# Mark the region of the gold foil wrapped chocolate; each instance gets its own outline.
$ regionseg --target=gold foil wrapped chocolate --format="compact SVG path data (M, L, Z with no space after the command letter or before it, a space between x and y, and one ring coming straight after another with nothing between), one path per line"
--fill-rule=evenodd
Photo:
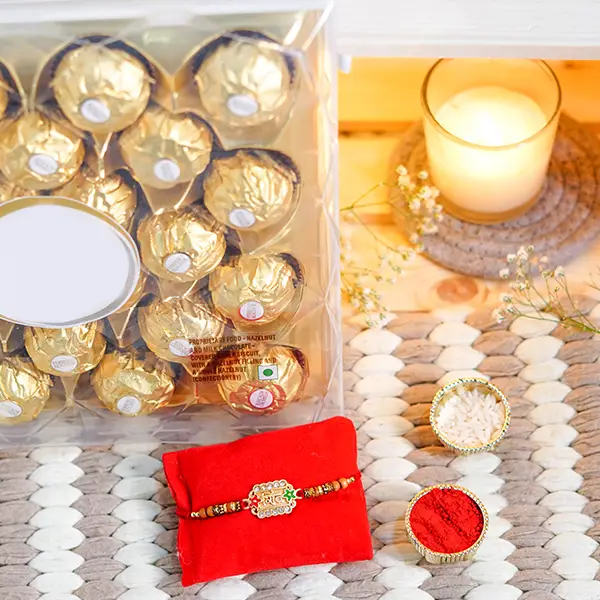
M8 106L10 97L9 96L10 87L0 78L0 118L4 117L7 111Z
M305 357L301 351L290 346L259 344L253 345L249 344L222 353L215 362L213 368L220 393L226 402L237 411L254 414L269 414L279 411L289 403L301 399L309 374L308 365ZM228 375L232 364L238 369L236 376L241 374L241 380Z
M169 403L173 395L175 386L168 367L159 361L147 361L144 356L139 353L123 351L119 351L106 354L92 375L92 384L99 399L109 410L128 416L148 414Z
M138 321L142 337L151 351L164 360L180 363L188 368L190 364L190 358L194 351L194 345L193 340L218 338L223 335L225 325L223 320L213 314L209 306L197 297L185 298L174 297L166 300L155 299L147 306L140 308L138 312Z
M21 327L10 321L0 319L0 343L1 353L5 355L14 352L14 351L23 347L23 342L22 327Z
M89 324L63 329L52 329L29 327L25 329L25 345L28 353L38 369L46 373L62 377L72 377L93 369L100 362L105 352L106 344L99 322L94 322Z
M112 217L118 224L128 230L137 206L137 192L132 182L126 180L123 174L118 172L107 174L99 174L95 172L88 166L84 165L80 172L75 175L73 179L60 189L56 190L55 195L65 196L79 200L91 207Z
M240 150L228 156L214 160L204 180L204 203L217 220L237 230L257 232L278 224L291 216L296 206L299 192L299 176L288 157L273 152L257 150Z
M276 254L261 255L242 255L215 270L210 277L210 288L215 308L226 318L231 320L237 329L243 331L271 324L283 316L288 322L297 311L302 282L296 271L284 255Z
M119 131L133 124L140 116L147 106L151 91L151 78L146 68L142 62L126 51L109 47L101 44L86 44L67 52L60 60L51 83L57 103L64 114L71 122L82 130L103 134Z
M137 285L126 303L113 313L113 315L121 314L132 310L141 300L147 292L148 274L141 270Z
M153 274L162 279L177 282L191 282L199 280L215 269L222 259L226 250L226 243L223 228L211 215L193 206L181 211L168 211L146 217L139 225L138 236L143 263Z
M11 184L5 181L0 179L0 203L1 203L17 198L35 195L35 193L27 190L19 186Z
M110 328L106 333L108 338L120 348L122 348L133 345L139 338L139 332L136 321L133 317L137 306L147 293L148 275L143 271L141 271L136 287L131 295L125 304L112 314L107 317L108 324Z
M31 361L15 356L0 359L0 424L16 424L33 420L37 417L44 407L50 396L52 382L50 377L36 368Z
M68 182L78 172L84 157L84 145L80 135L70 128L36 111L26 112L0 131L0 169L8 183L32 190L54 189Z
M212 134L208 126L198 118L189 113L174 114L156 106L147 110L137 122L122 133L119 140L122 155L133 171L135 176L142 184L161 189L168 189L180 183L189 182L204 171L209 163L212 146Z
M291 58L282 52L274 41L264 38L245 39L240 35L234 32L212 43L216 48L200 63L194 76L204 111L210 122L221 123L233 130L260 126L273 122L281 124L288 114L294 99L294 76L292 70Z

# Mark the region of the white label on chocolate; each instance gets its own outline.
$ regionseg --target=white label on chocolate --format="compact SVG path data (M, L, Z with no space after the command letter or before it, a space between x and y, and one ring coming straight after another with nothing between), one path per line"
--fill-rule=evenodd
M122 397L118 400L116 405L118 410L122 413L128 415L136 415L140 412L142 405L141 401L135 396L128 395Z
M241 94L239 95L230 95L227 101L227 106L230 112L239 117L249 117L257 113L259 107L257 101L250 96Z
M48 176L56 173L59 167L58 162L51 156L44 154L37 153L30 156L28 163L29 169L39 175L44 176Z
M68 373L73 371L77 368L78 364L78 360L74 357L69 355L60 355L53 358L51 362L51 366L54 370L59 372Z
M187 340L182 338L178 338L170 342L169 347L172 354L179 357L185 357L190 356L193 352L194 348L192 344Z
M21 406L15 402L11 401L0 401L0 418L15 418L21 416L23 411Z
M79 110L82 116L88 121L95 124L102 124L107 122L111 117L111 111L102 101L95 98L91 98L83 101L80 105Z
M231 224L235 227L242 228L248 228L254 225L256 221L254 214L250 211L246 209L242 209L238 208L233 210L229 214L229 220Z
M164 266L169 272L178 274L182 274L187 272L190 268L192 264L192 260L187 254L183 253L173 253L164 258L163 262Z
M171 183L177 181L181 174L181 170L178 164L174 161L170 159L161 159L155 163L153 168L154 174L160 181Z
M274 399L273 395L269 390L260 389L252 392L249 397L250 404L254 407L260 409L264 409L269 407L273 403Z
M260 319L264 316L264 308L260 302L254 301L250 301L243 303L239 310L240 316L244 319L248 321L256 321Z

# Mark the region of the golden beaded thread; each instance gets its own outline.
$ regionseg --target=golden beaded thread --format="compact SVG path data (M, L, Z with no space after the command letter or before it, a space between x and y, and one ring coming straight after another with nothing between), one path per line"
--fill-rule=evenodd
M303 496L307 499L314 498L347 488L347 487L356 480L352 477L348 478L342 478L316 486L303 489Z
M211 505L205 508L201 508L199 511L190 513L190 518L196 518L205 519L232 513L240 512L242 509L242 504L239 500L227 503Z
M287 481L283 480L260 484L254 486L248 498L243 500L211 505L190 513L190 518L206 519L238 512L247 509L260 518L289 514L295 508L297 500L316 498L345 489L357 479L353 476L348 478L342 478L304 489L294 489Z

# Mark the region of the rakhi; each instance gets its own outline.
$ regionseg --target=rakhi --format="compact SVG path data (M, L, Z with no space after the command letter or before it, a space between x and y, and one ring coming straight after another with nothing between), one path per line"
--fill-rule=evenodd
M347 478L342 478L315 486L302 489L296 489L289 483L283 479L271 482L254 485L246 499L211 505L190 513L188 517L194 519L205 519L248 510L259 519L290 514L296 506L296 500L317 498L344 489L357 480L354 476Z

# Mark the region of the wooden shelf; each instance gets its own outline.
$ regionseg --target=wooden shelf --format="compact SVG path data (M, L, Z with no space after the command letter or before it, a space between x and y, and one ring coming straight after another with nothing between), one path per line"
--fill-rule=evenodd
M339 75L339 110L340 132L358 132L399 131L405 129L407 124L421 118L420 90L423 79L434 61L430 59L368 58L354 59L352 73ZM563 110L578 120L596 127L600 122L600 61L564 61L548 61L560 81L563 94Z

